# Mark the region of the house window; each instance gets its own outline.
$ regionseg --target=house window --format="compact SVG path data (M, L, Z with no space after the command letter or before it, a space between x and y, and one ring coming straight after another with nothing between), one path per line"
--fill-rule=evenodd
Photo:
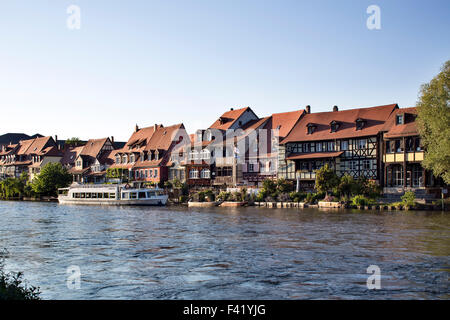
M145 170L145 178L148 178L148 170Z
M328 151L334 151L335 147L335 145L333 141L329 141L327 144Z
M151 179L153 171L152 169L149 169L149 176Z
M154 169L154 177L157 178L158 176L158 170L156 169Z
M322 152L322 143L318 142L320 143L316 143L316 152Z
M201 152L201 159L208 159L210 158L210 154L209 150L205 149L204 148Z
M402 140L395 140L395 148L396 152L403 152L403 145Z
M191 151L190 154L190 160L197 160L198 158L198 152L194 150L195 151Z
M125 165L127 162L127 157L125 154L122 158L122 161Z
M133 153L130 157L130 162L134 163L135 161L135 156Z
M248 169L249 172L254 172L254 164L250 163L252 164L249 164Z
M393 182L394 186L403 186L403 166L395 166L393 170L393 174L394 180Z
M366 149L367 140L365 139L359 139L358 142L358 149Z
M358 162L354 160L348 162L349 166L349 169L352 170L358 170Z
M198 177L198 175L199 173L197 169L193 169L189 171L189 178L192 179L197 179Z
M348 150L348 142L347 140L343 140L342 142L341 140L341 150L344 151Z
M314 125L308 125L307 128L307 134L312 134L314 131Z
M209 179L210 177L210 170L208 169L203 169L201 172L201 178L205 179Z
M363 126L364 126L364 120L360 119L357 119L356 122L356 130L362 130Z
M397 125L404 124L404 116L403 114L401 115L397 115L396 118L396 123Z
M336 121L332 121L330 126L331 128L331 132L336 132L339 126L339 125Z
M370 170L371 168L371 160L363 160L362 165L363 163L363 170Z
M414 142L414 146L416 151L422 151L421 142L420 138L418 137L417 137Z

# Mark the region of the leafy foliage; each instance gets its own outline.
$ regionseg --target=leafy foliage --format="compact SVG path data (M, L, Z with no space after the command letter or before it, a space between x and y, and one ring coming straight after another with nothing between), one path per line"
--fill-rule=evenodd
M415 196L414 192L410 191L408 191L401 197L402 203L405 207L409 207L410 208L414 206L415 204Z
M23 273L20 272L16 273L8 273L4 272L3 267L3 263L4 255L6 255L6 250L3 250L0 254L0 300L39 300L40 291L38 287L28 286L24 283L23 278Z
M417 103L418 119L417 117L418 126L422 141L425 148L425 158L422 164L426 169L432 170L435 177L442 177L447 184L450 184L450 60L443 65L440 73L432 79L429 83L422 85L419 100Z
M338 186L340 181L338 176L336 174L332 168L330 168L328 164L326 164L321 168L317 170L316 171L316 176L315 187L318 192L325 192L326 195L328 195L328 192L332 190Z
M72 180L72 177L67 171L60 163L47 163L41 170L38 176L33 180L32 185L32 190L36 193L42 195L57 195L57 188L63 188L69 186Z

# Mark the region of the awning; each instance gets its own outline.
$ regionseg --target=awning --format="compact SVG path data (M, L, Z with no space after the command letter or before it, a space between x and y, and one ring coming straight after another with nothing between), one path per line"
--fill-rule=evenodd
M312 159L325 158L334 158L339 156L345 152L343 151L340 151L336 152L327 152L311 153L297 154L293 154L287 157L286 159L291 160Z

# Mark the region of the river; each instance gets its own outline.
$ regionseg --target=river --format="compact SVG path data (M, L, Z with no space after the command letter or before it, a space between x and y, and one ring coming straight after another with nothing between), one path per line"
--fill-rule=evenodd
M450 213L417 211L405 212L377 212L350 210L326 211L315 209L226 208L138 207L61 206L55 203L23 202L0 202L0 249L6 248L9 253L4 262L7 271L22 271L30 285L40 286L42 299L449 299L450 249ZM369 276L367 269L372 264L380 268L381 289L369 290L366 283ZM67 284L71 265L80 269L80 281Z

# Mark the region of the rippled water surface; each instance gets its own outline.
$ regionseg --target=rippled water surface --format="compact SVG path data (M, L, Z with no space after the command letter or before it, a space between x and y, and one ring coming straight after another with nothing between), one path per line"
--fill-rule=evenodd
M43 299L352 299L356 298L381 299L449 299L450 249L450 214L438 212L400 212L390 213L347 211L322 211L315 209L218 208L206 209L129 207L119 208L109 207L63 206L53 203L0 202L0 247L9 251L6 261L6 270L23 271L29 283L40 287ZM368 290L366 284L369 275L366 271L369 265L378 265L381 270L381 290ZM78 291L67 288L67 268L72 265L79 266L81 271L81 287Z

